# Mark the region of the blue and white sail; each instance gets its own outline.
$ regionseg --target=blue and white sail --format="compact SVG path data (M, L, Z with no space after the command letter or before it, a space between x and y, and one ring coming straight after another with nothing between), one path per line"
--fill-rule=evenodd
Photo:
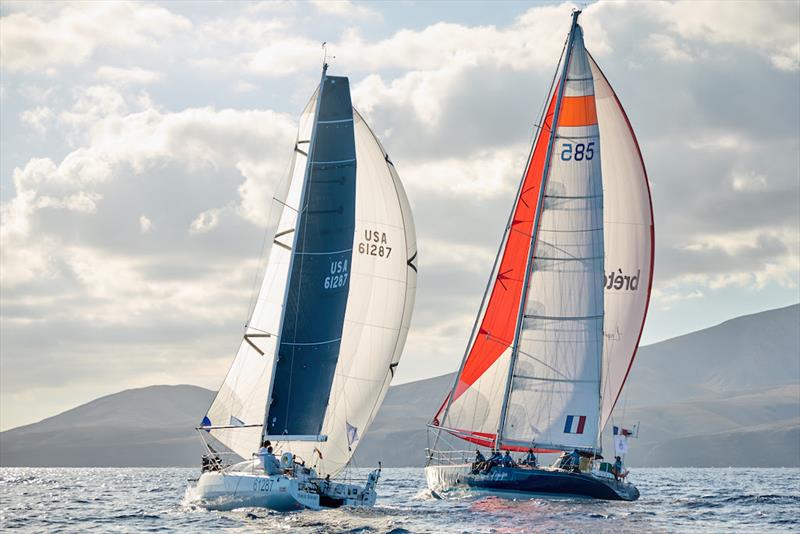
M358 443L352 435L364 435L383 399L405 344L416 290L416 246L413 219L405 192L392 162L364 120L351 105L348 78L323 75L322 83L301 116L289 180L284 193L276 197L279 214L263 284L237 356L204 421L213 437L242 457L249 457L264 437L274 442L278 451L290 451L324 474L334 474L347 464ZM244 423L243 427L223 428L233 416Z

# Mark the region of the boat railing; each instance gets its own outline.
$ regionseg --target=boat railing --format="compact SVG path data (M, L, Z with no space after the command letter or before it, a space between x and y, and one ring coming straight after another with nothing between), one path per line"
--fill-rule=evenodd
M426 451L427 458L429 463L458 465L461 464L471 464L475 458L475 450L437 450L428 448Z

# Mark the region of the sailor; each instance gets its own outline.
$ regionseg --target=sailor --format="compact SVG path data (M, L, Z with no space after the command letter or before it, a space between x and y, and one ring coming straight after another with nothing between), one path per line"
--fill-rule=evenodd
M506 451L504 456L502 460L502 465L505 467L516 467L516 463L515 462L511 456L509 451Z
M255 454L258 458L261 467L263 468L265 465L265 457L269 451L267 449L271 446L271 442L268 440L263 440L259 449L259 451Z
M580 461L580 454L578 449L574 449L570 454L569 459L569 464L573 471L579 471Z
M615 456L615 462L612 467L612 472L614 475L616 480L624 479L628 475L624 471L623 463L620 456Z
M499 451L500 450L495 450L490 457L485 463L486 467L485 468L485 472L487 473L496 465L502 465L502 456Z
M537 467L538 463L537 464L537 459L532 449L530 448L529 448L526 456L522 463L525 465L532 467Z
M209 446L210 453L202 456L202 465L201 472L218 471L222 470L222 462L218 453L213 449Z
M580 455L579 450L575 449L567 455L565 451L560 458L560 468L566 470L578 470L580 463Z
M274 455L272 446L268 446L265 453L263 454L262 458L264 470L267 474L272 475L280 474L281 472L280 463Z
M479 451L481 450L476 449L475 459L472 465L472 472L477 473L483 468L486 461L485 456Z

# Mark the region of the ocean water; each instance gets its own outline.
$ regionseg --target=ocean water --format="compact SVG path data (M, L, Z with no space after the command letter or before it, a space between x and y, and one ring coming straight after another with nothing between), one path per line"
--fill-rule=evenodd
M465 494L453 499L437 500L427 491L422 469L384 469L379 487L380 495L376 508L275 513L260 508L225 512L207 511L194 503L191 481L198 476L198 469L170 468L1 468L0 473L0 530L20 532L259 532L434 533L607 532L612 533L633 532L746 532L800 532L800 469L633 469L632 479L643 495L634 503L580 500L508 499Z

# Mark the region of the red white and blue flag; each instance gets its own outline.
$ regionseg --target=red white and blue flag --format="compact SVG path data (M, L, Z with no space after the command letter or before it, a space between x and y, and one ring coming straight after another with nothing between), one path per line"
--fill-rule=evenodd
M627 429L621 427L613 426L613 434L616 435L621 435L627 437L634 436L635 431Z
M568 415L565 422L564 431L565 434L583 434L586 420L586 416Z

